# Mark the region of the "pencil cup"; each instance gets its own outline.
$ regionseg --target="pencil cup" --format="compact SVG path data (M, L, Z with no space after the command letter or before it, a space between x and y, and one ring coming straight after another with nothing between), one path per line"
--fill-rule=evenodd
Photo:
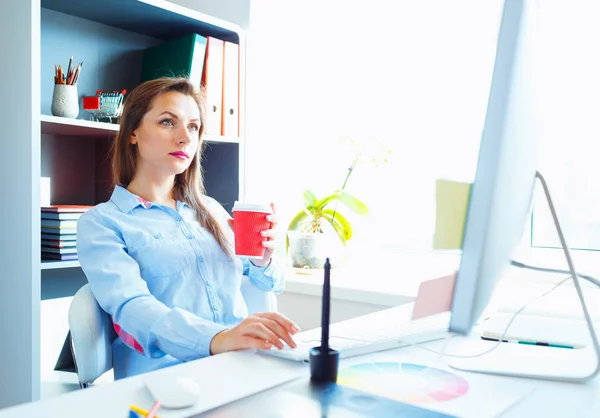
M62 117L73 118L77 118L79 112L79 108L77 88L75 85L59 84L55 84L53 93L51 109L52 115Z

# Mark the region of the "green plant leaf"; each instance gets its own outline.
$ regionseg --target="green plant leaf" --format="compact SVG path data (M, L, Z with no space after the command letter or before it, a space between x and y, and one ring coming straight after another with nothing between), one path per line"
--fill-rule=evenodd
M308 211L303 210L299 212L298 212L290 222L288 226L287 230L296 230L302 221L303 221L309 217L309 213L306 212Z
M330 225L333 218L334 224L338 222L341 228L339 232L336 228L336 231L338 234L342 231L343 238L346 242L352 238L353 232L352 228L349 222L339 211L335 211L330 209L325 209L322 214L323 218L327 219Z
M307 189L308 190L304 190L303 195L307 208L311 206L314 207L316 202L317 202L317 198L315 194L311 191Z
M333 227L341 241L344 246L346 245L346 241L347 241L346 237L348 233L348 230L344 228L340 222L339 221L337 213L332 223L332 215L328 214L323 214L323 218L327 219ZM350 230L350 237L351 235L351 228Z
M314 206L316 211L322 211L330 202L335 200L338 196L339 192L337 190L336 192L330 195L316 201Z
M335 201L338 201L346 205L349 209L358 214L362 216L368 214L368 209L367 205L357 198L345 192L338 191L317 201L315 205L315 211L322 211L326 206Z
M368 214L368 206L357 198L345 192L341 192L341 194L337 198L344 203L352 210L356 213L363 216Z

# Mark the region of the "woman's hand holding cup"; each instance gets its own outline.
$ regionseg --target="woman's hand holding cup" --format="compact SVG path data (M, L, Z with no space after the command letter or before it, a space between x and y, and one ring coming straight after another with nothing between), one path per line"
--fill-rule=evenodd
M244 256L252 259L253 264L259 267L263 267L269 264L275 248L275 229L277 222L275 206L272 202L269 206L257 204L243 204L236 201L233 210L233 219L228 219L228 224L234 232L235 240L235 254L239 256Z

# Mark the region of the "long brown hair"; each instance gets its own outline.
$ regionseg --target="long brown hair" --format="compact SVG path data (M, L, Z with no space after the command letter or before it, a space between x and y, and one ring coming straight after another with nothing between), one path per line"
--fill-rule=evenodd
M182 173L175 176L173 198L184 202L195 210L198 222L212 234L223 251L231 257L228 247L228 242L220 226L214 217L202 203L201 196L205 193L201 163L203 146L202 135L204 131L206 116L206 111L204 99L205 95L203 89L197 89L188 78L164 77L145 82L133 89L126 98L122 114L120 118L120 128L116 136L112 151L112 162L113 184L125 187L130 183L136 171L137 155L137 147L129 142L132 134L139 126L144 116L149 110L155 98L163 93L173 91L192 97L197 104L200 111L199 145L195 155L188 169Z

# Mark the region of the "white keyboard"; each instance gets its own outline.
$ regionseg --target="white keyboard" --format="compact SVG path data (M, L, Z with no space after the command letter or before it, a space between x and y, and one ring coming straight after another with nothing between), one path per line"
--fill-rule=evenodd
M330 327L330 334L329 345L340 352L340 358L348 357L439 339L447 335L450 317L449 312L413 321L411 319L413 304L407 304L333 324ZM287 346L281 350L275 348L261 351L266 354L298 361L309 361L309 349L321 345L321 328L316 328L298 333L294 337L297 347L293 349Z

